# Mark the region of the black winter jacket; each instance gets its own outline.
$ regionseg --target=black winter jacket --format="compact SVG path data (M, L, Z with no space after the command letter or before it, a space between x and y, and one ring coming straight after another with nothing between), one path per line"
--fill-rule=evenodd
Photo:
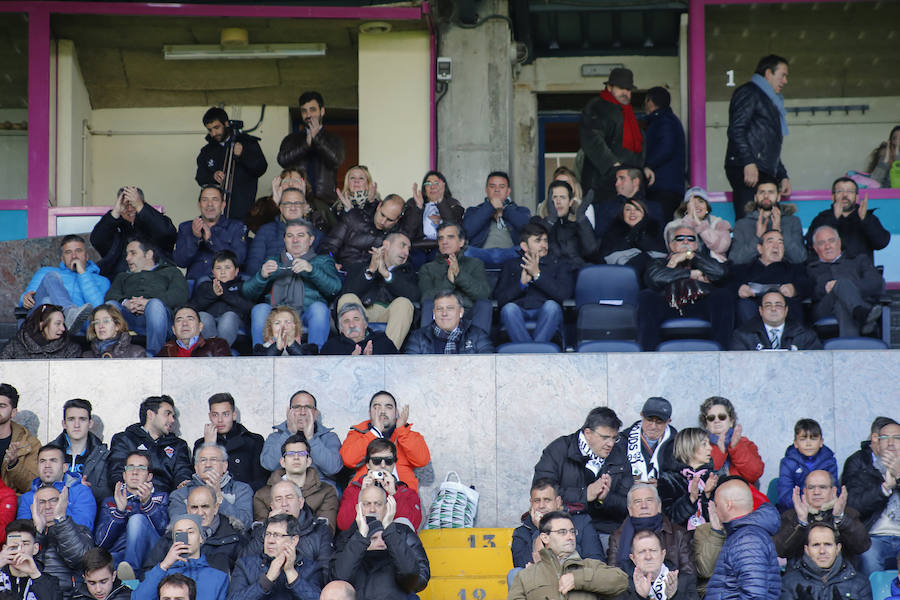
M846 486L848 493L848 505L859 512L859 517L865 525L867 530L879 519L888 502L889 498L882 493L880 488L885 479L873 463L873 454L871 448L871 442L867 440L861 443L859 450L847 458L841 472L841 485Z
M83 582L82 569L82 560L85 553L94 546L93 537L89 529L81 525L76 524L68 515L63 521L48 527L45 533L39 533L36 540L40 545L40 550L36 557L43 566L42 572L52 575L56 578L63 593L67 594Z
M758 170L779 180L789 177L781 160L783 137L778 109L765 93L752 81L738 87L733 94L729 106L729 122L727 132L728 140L725 163L726 167L742 168L749 164L756 164Z
M464 319L459 325L463 330L463 336L456 342L457 350L456 354L489 354L494 352L494 347L487 333ZM430 354L443 353L442 348L439 352L436 345L438 341L434 333L432 323L414 331L409 336L406 343L405 354Z
M331 336L322 347L321 352L322 355L351 355L357 346L357 344L362 351L370 340L372 343L372 355L379 355L396 354L398 350L384 332L376 332L367 327L366 336L361 342L357 343L340 333Z
M738 296L738 290L742 285L751 283L770 284L793 284L795 288L795 298L799 301L809 298L812 290L812 283L806 272L805 265L792 263L783 260L765 266L758 258L751 263L732 265L729 274L729 282L733 289L734 296ZM799 319L799 315L792 315Z
M540 277L523 287L520 282L522 267L522 258L511 259L504 264L494 291L494 296L501 308L508 303L513 302L524 309L531 309L540 308L546 300L552 300L560 304L565 300L573 296L575 281L574 272L570 263L562 260L554 254L549 254L539 259Z
M221 571L228 573L232 571L241 552L247 545L247 537L235 527L229 518L219 515L219 525L215 532L204 541L201 547L201 553L206 559L209 565ZM143 569L145 573L149 571L164 559L172 544L171 538L164 536L157 541L144 558Z
M771 343L761 318L757 316L743 324L734 331L729 349L734 351L771 349ZM815 332L796 321L788 319L785 323L780 342L780 348L791 350L793 345L798 350L817 350L823 347Z
M301 170L306 173L314 195L319 198L332 202L337 199L335 191L336 181L336 172L344 160L345 154L343 138L324 128L312 139L312 144L307 144L305 127L298 132L289 134L282 140L277 157L278 164L284 169ZM310 168L310 160L316 160L315 175Z
M865 256L858 256L851 258L844 254L832 263L825 263L814 257L808 264L807 269L813 284L812 298L815 303L822 300L826 294L825 287L828 281L835 279L839 280L844 279L854 282L858 287L863 298L873 298L882 292L884 288L884 281L881 275L874 267L871 260Z
M380 247L385 238L395 229L383 230L377 228L374 223L373 218L360 210L355 208L345 214L330 231L328 236L319 249L318 254L331 254L336 262L345 270L355 263L368 263L370 259L370 248L375 247Z
M152 458L151 470L153 474L153 482L155 490L170 493L180 482L192 480L193 472L190 451L185 441L171 434L163 436L155 441L138 422L127 427L125 431L117 433L112 437L108 459L108 481L111 486L122 480L123 468L128 454L142 445L147 449Z
M872 589L867 577L856 571L849 561L838 555L831 568L825 569L816 566L809 557L804 555L794 568L789 568L782 580L782 590L779 600L831 600L836 597L858 600L872 600Z
M90 484L90 488L95 498L99 502L112 494L112 490L108 483L108 477L106 463L109 453L108 447L93 433L89 432L85 458L81 475L85 477ZM64 450L66 461L70 471L73 464L73 458L70 452L67 435L63 431L56 439L51 442Z
M212 280L203 281L195 287L192 302L198 310L206 312L217 318L230 311L235 313L246 322L254 305L254 301L244 297L241 293L243 282L239 277L233 280L222 284L223 293L220 297L214 293Z
M424 208L419 208L414 199L410 198L407 202L400 223L400 227L408 236L413 243L426 240L423 226ZM438 212L442 222L462 223L465 210L457 199L451 197L443 199L437 204Z
M281 571L273 583L266 576L273 559L262 553L240 558L236 565L229 585L228 600L318 600L322 586L312 580L311 572L319 568L315 561L301 558L299 553L296 557L295 566L298 576L292 584L288 584L285 574Z
M130 600L131 596L131 589L123 583L116 577L113 583L112 589L110 593L104 600ZM85 584L82 583L76 590L72 597L72 600L94 600L94 598L89 592Z
M300 527L299 540L296 550L297 558L315 565L308 573L307 580L319 587L324 586L329 580L329 570L334 553L331 530L325 521L316 518L308 506L304 506L300 513L298 520ZM256 522L249 532L249 541L241 552L241 558L250 557L258 557L264 550L264 536L266 527L264 522Z
M548 445L543 451L541 457L535 466L533 482L545 477L557 483L563 501L571 512L586 512L591 515L594 528L600 533L612 533L627 516L626 495L633 482L631 470L626 454L622 446L615 446L596 475L586 467L589 458L582 455L578 443L579 432L559 437ZM611 478L610 491L602 503L597 501L588 502L586 494L587 486L604 474L609 474Z
M259 144L260 138L243 133L237 135L235 140L242 145L242 153L234 159L234 178L231 197L226 208L228 218L237 221L242 221L255 201L259 177L266 172L268 165ZM224 170L224 164L228 148L227 144L218 142L206 135L207 144L200 150L196 160L197 166L195 180L200 185L219 185L214 178L215 172Z
M657 486L662 503L662 511L671 522L685 528L689 519L698 510L697 503L690 502L689 489L689 481L681 472L689 466L677 460L661 473ZM703 518L708 521L708 505L709 499L705 493L700 493L698 500L701 506ZM705 466L707 472L702 478L705 483L709 476L714 471L712 462Z
M813 235L820 226L830 226L837 230L841 241L842 250L850 257L861 256L866 256L872 261L874 260L873 251L885 248L891 240L891 233L885 229L881 222L874 214L876 209L869 207L865 220L860 220L857 206L850 214L835 218L832 207L824 210L817 215L809 226L805 237L810 256L814 256L813 243Z
M337 547L332 572L333 578L347 581L353 586L361 600L406 600L412 594L416 594L425 588L430 578L430 565L423 546L415 532L405 525L392 523L383 529L379 520L369 524L369 537L363 537L355 526L338 536ZM387 549L368 552L371 536L381 530Z
M421 296L416 269L409 261L390 270L392 280L388 283L379 272L372 273L371 279L366 279L366 272L369 266L369 261L357 263L346 267L347 275L343 283L342 294L352 293L358 296L366 308L376 303L388 304L398 297L404 297L413 302L418 302Z
M592 189L599 193L605 193L613 187L615 176L615 163L634 165L641 168L644 164L644 145L641 153L635 153L622 147L624 120L622 107L610 103L598 96L589 101L581 113L579 127L580 147L584 155L584 162L581 175L581 183L585 191Z
M42 335L38 334L42 339L37 341L27 330L25 326L17 331L15 335L0 352L0 360L19 359L51 359L80 358L82 354L81 347L70 338L68 332L64 332L62 336L54 340L48 342L44 340Z
M649 217L646 217L631 228L619 218L612 222L604 234L600 243L599 250L600 257L604 258L615 252L635 248L645 252L654 251L666 254L665 244L657 222Z
M177 236L176 228L170 218L159 212L146 202L141 210L136 214L133 225L121 217L117 218L112 217L111 211L107 212L94 227L90 235L90 243L102 257L98 264L100 274L112 280L116 274L128 271L128 267L124 257L127 240L133 237L145 238L151 241L159 248L162 257L174 263L173 252Z
M0 568L0 591L7 591L11 592L16 600L59 600L62 596L59 588L59 584L56 578L44 572L39 577L28 582L23 582L24 586L21 594L16 590L9 569L9 565Z
M585 217L580 216L577 220L573 221L568 218L547 218L546 223L549 229L549 244L551 253L570 263L576 268L581 268L587 262L596 262L597 258L598 244L590 223Z
M261 435L249 431L241 423L235 422L231 430L224 435L218 434L216 443L226 448L228 455L228 471L233 479L246 483L252 487L254 492L265 485L269 476L269 472L261 466L260 461L264 440ZM204 437L195 441L193 448L194 454L204 442Z
M727 274L727 267L725 263L720 263L709 255L704 249L696 252L690 261L684 261L672 269L667 266L668 258L657 259L650 262L645 273L645 281L648 287L656 291L663 291L667 285L676 281L690 278L691 269L698 269L706 275L711 283L698 282L699 287L708 291L711 285L723 280Z

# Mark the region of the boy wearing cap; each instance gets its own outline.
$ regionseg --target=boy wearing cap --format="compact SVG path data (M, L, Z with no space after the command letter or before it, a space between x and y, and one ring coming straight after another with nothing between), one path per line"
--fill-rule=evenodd
M651 397L644 403L641 413L641 419L622 432L617 443L624 448L635 481L655 483L660 473L674 463L674 440L677 430L670 425L672 408L670 402L662 397Z

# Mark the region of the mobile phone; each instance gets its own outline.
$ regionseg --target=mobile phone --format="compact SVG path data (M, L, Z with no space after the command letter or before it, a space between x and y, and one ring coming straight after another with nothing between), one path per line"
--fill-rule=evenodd
M188 543L188 534L185 532L177 532L175 535L174 540L175 542L179 542L183 543L187 545Z

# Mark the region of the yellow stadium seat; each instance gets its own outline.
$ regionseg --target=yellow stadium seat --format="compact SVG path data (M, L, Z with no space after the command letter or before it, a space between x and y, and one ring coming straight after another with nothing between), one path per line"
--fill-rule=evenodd
M428 555L431 568L431 579L427 588L419 594L422 600L499 600L507 597L506 574L513 567L510 550L513 528L472 528L468 529L446 529L424 530L418 533Z

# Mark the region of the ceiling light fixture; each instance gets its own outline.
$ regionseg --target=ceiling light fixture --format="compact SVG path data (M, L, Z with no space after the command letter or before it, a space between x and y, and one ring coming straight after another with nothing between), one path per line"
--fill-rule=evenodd
M163 50L164 60L230 60L253 59L282 59L303 57L326 56L326 43L289 43L287 44L248 44L244 46L232 46L224 47L218 44L178 45L164 45Z

